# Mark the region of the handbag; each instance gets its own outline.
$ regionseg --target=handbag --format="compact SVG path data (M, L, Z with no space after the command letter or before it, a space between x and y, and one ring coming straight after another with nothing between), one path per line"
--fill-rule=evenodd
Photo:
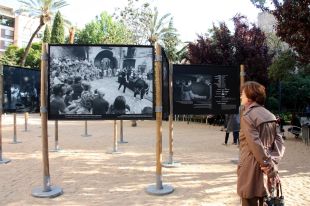
M282 193L282 188L281 183L277 183L276 185L276 189L277 193L275 197L274 192L274 188L272 191L270 195L271 196L268 196L264 197L264 206L284 206L285 204L284 197Z

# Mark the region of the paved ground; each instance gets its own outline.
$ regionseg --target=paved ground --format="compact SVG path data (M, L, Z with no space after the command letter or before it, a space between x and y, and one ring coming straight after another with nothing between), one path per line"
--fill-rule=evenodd
M174 122L174 159L182 163L181 167L175 168L162 168L163 183L171 185L175 189L173 193L165 196L153 196L146 193L146 188L156 183L155 166L156 125L155 121L138 121L138 127L131 127L131 121L124 121L124 139L130 143L118 145L122 154L109 154L113 147L113 121L88 121L88 133L93 136L87 137L80 136L84 133L84 121L59 121L59 146L63 149L59 152L50 152L49 157L51 181L52 185L59 186L64 190L64 194L56 198L50 199L35 198L30 195L33 188L43 185L43 170L41 146L41 132L39 115L30 115L28 132L24 132L24 115L18 115L17 122L17 139L23 142L18 144L11 144L13 137L13 121L11 115L4 115L2 119L3 157L11 159L10 163L0 166L0 206L67 205L95 206L110 205L128 206L135 205L153 205L194 206L198 205L219 206L239 206L239 199L236 193L236 166L235 162L238 158L238 149L235 145L223 146L225 132L220 131L220 127L197 123ZM293 206L310 206L310 160L309 156L310 148L306 146L299 140L289 137L285 143L286 147L286 154L280 166L286 205ZM162 160L168 160L168 123L163 121L162 134ZM49 148L54 149L54 122L49 122Z

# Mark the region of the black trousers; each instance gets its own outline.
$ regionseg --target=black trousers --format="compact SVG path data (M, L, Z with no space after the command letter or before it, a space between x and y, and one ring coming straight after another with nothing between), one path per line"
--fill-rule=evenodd
M239 131L234 131L233 134L233 140L234 144L238 144L239 142ZM227 144L229 136L229 132L226 132L225 139L225 144Z
M263 206L263 197L253 197L255 198L248 199L242 198L242 206Z

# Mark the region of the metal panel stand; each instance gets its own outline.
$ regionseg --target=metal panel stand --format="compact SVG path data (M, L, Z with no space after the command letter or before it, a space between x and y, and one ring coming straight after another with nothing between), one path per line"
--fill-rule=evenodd
M85 122L85 132L82 136L81 134L82 137L88 137L93 135L88 134L88 128L87 119Z
M123 120L120 120L120 141L117 143L124 144L128 143L128 141L124 141L123 132Z

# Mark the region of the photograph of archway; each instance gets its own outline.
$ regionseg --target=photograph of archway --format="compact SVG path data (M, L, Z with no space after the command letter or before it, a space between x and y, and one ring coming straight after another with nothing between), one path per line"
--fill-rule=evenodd
M238 113L240 102L239 89L240 83L239 68L231 66L205 65L179 65L175 64L173 67L173 114L223 114Z
M34 113L39 112L40 79L40 71L37 69L33 69L13 66L3 65L3 112L8 113L14 112L15 113L25 113L23 112Z
M80 120L103 119L154 119L154 82L153 78L154 68L154 49L152 46L124 45L69 45L50 44L49 49L48 86L48 118L52 120Z

